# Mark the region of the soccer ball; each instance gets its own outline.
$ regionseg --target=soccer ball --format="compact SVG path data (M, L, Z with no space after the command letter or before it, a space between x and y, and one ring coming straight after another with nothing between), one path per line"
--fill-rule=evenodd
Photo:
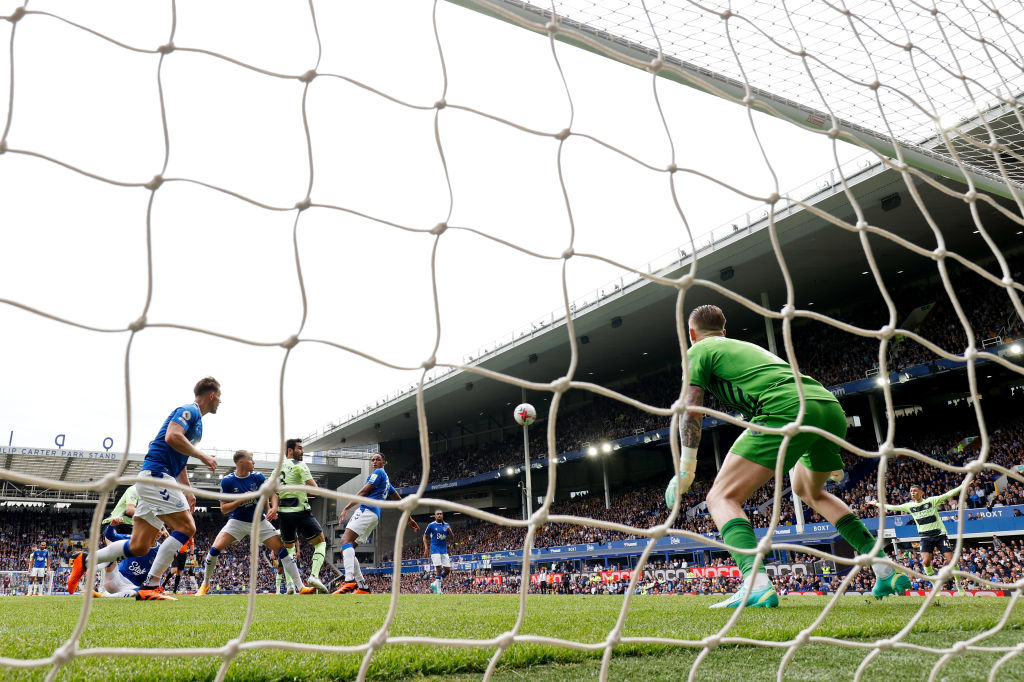
M536 421L537 415L535 408L531 404L523 403L516 407L513 414L515 420L517 424L525 426L530 426Z

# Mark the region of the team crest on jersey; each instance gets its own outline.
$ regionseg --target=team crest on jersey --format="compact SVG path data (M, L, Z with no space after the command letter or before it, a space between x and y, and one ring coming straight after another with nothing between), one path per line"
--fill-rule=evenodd
M190 420L191 415L189 411L184 411L182 414L182 418L186 421Z

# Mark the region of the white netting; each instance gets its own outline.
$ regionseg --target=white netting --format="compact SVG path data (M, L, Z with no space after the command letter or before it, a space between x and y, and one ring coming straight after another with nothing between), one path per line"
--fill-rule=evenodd
M98 333L127 333L131 339L144 330L163 327L214 335L242 344L283 347L280 387L290 353L300 344L321 343L386 364L387 360L331 340L304 337L305 291L301 319L283 340L269 341L180 324L148 322L156 255L150 238L158 197L178 186L202 186L266 211L293 214L293 243L310 208L361 214L359 206L315 201L313 156L318 145L310 132L307 102L318 84L340 79L401 108L432 114L435 128L426 133L442 165L446 148L440 125L448 115L518 130L525 140L557 141L558 156L549 161L571 217L573 207L560 156L567 142L586 135L573 130L573 82L560 68L558 38L678 80L697 83L717 93L794 120L834 142L839 136L871 147L881 139L899 160L878 159L903 174L907 190L925 217L930 213L914 187L939 182L916 167L934 159L946 175L962 175L969 188L942 190L973 206L991 199L977 185L1004 196L1014 195L1017 176L1010 169L1024 160L1018 148L1020 112L1016 95L1021 69L1017 3L1001 14L984 5L971 12L952 2L932 6L859 3L854 7L809 1L796 8L766 3L711 8L694 2L653 5L617 3L613 10L594 3L556 3L554 20L518 3L479 3L482 8L550 36L552 68L562 80L569 111L558 128L532 127L448 100L446 79L427 98L385 93L345 75L320 72L320 39L286 71L273 71L254 54L245 59L176 44L173 2L167 9L167 32L136 42L129 36L103 34L74 12L64 16L18 7L9 12L10 93L0 159L28 157L64 167L81 182L136 188L146 196L146 251L151 289L131 322L94 326L67 315L5 298L0 303ZM1000 271L996 276L941 247L943 235L932 225L940 249L926 249L868 223L853 192L846 192L854 220L821 214L836 226L858 235L872 275L885 301L890 321L881 329L860 328L799 308L774 227L775 214L785 202L822 213L799 196L783 196L778 185L756 193L724 183L729 192L763 201L770 223L773 250L786 283L786 302L780 310L767 309L713 281L696 278L698 257L688 273L676 279L634 269L612 257L578 253L573 231L557 255L535 253L529 245L432 218L429 226L388 215L365 215L383 225L433 236L432 269L438 245L467 231L493 240L502 247L560 263L571 362L566 375L548 383L533 383L432 356L402 368L427 373L446 366L531 390L551 393L547 449L555 452L555 416L566 390L584 389L672 419L672 452L678 460L678 422L686 407L681 399L670 407L649 405L575 377L578 355L564 270L572 259L600 259L636 276L678 291L676 324L680 339L685 336L686 293L695 287L707 287L766 318L781 321L787 355L794 358L792 321L806 317L855 335L878 339L881 376L886 376L886 347L898 332L943 358L966 360L972 394L978 394L976 362L982 357L1020 374L1016 364L979 350L946 269L946 259L955 258L1004 292L1019 317L1024 319L1019 290L998 247L989 242ZM162 130L137 140L143 179L128 179L96 153L74 160L61 158L59 141L38 141L55 149L45 152L17 144L22 33L88 31L105 50L122 50L127 63L156 63L146 106L160 106ZM167 177L172 131L163 76L173 60L208 60L210 69L230 68L237 78L264 78L276 97L292 97L302 114L304 137L283 153L307 155L309 174L282 188L270 186L267 196L251 196L219 178L215 167L200 177ZM390 636L400 589L395 579L388 614L375 635L358 646L329 646L247 639L255 611L256 533L251 541L250 594L245 622L238 636L222 647L180 649L77 648L93 603L88 592L73 634L52 655L37 659L0 658L0 667L50 668L50 680L73 658L84 655L215 656L224 659L217 677L222 680L240 652L263 648L365 654L358 677L365 678L375 652L387 644L435 644L496 649L484 677L489 678L503 654L517 641L603 652L602 677L606 679L613 649L621 643L659 643L703 649L689 672L693 680L711 650L728 643L787 648L778 678L801 646L816 641L865 651L857 677L878 654L893 649L918 649L943 654L931 671L934 678L951 656L966 651L1005 652L1000 664L1021 652L1021 647L984 646L984 640L1007 622L1022 587L973 578L986 585L1016 590L998 626L947 648L926 648L903 641L935 598L935 590L912 619L890 638L873 642L840 641L812 634L839 603L838 594L798 636L787 642L758 641L729 635L743 609L738 609L721 630L698 641L621 635L631 602L629 589L617 621L602 642L590 644L522 633L530 568L525 564L516 625L500 636L480 640ZM875 260L869 233L932 261L969 340L963 354L951 353L913 331L897 329L896 313ZM670 527L680 510L674 508L664 523L648 529L549 513L556 488L557 466L549 466L547 496L528 521L516 521L417 493L402 501L380 505L403 510L393 555L400 558L405 522L414 507L424 504L457 511L494 523L528 528L524 549L528 555L537 528L544 523L584 524L658 539L669 535L705 539ZM877 451L845 446L861 457L880 458L877 485L883 503L887 458L906 455L963 475L968 483L986 467L1024 481L1017 473L987 462L989 438L980 404L975 407L982 443L978 458L957 467L893 445L893 395L884 388L889 430ZM677 208L678 225L688 228L674 182L693 173L679 166L671 130L661 119L667 141L657 164L608 146L630 163L664 174L667 195ZM111 491L131 478L112 475L84 484L4 471L5 479L62 489L102 491L89 535L90 548L96 549L103 507ZM949 115L972 122L973 136L960 135L947 146L935 140L935 123ZM429 479L430 463L422 381L416 394L423 470L420 491ZM772 548L807 551L804 547L771 542L771 530L778 523L782 485L776 484L771 529L756 551L759 563ZM125 390L130 424L131 416L130 340L125 355ZM280 461L257 507L257 516L276 487ZM703 412L744 427L742 420L704 408ZM868 559L827 558L863 569ZM302 21L315 28L319 20L313 4ZM444 55L443 26L434 26L439 55ZM295 270L301 284L304 268L296 246ZM654 100L666 84L651 75ZM1019 206L1004 217L1023 226ZM974 211L974 228L986 236L986 226ZM936 587L952 576L948 566L936 578ZM640 559L641 568L654 548L651 542ZM772 431L791 438L797 427ZM452 184L447 165L442 186ZM434 310L443 302L431 291ZM447 216L455 200L447 194ZM284 424L284 400L277 415ZM127 466L127 445L119 472ZM764 152L759 142L751 158ZM697 251L693 235L687 251ZM966 158L979 169L964 168Z

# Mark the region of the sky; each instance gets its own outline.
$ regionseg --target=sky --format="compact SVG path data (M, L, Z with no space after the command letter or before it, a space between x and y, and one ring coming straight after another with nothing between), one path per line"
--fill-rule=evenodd
M624 269L584 257L558 258L566 249L603 255L626 267L639 267L678 247L690 248L687 224L697 236L762 206L739 192L761 196L797 187L862 152L728 103L558 42L553 53L548 39L441 1L434 33L431 2L316 3L322 57L315 78L305 94L313 168L310 199L340 208L293 209L311 187L301 81L263 75L209 55L177 49L166 56L159 72L166 107L169 152L164 176L196 182L166 182L155 191L110 184L27 154L0 154L0 298L88 327L119 331L146 315L140 332L87 330L0 302L0 445L64 448L142 452L172 408L191 401L194 382L210 374L222 382L222 407L204 420L203 449L276 452L283 438L303 436L419 379L425 359L453 363L561 307L563 266L571 301L623 275ZM13 107L6 144L120 183L143 183L160 174L165 155L159 103L158 55L126 49L52 17L29 15L15 28ZM305 3L178 1L174 45L213 52L270 72L297 76L315 67L318 49ZM137 49L154 50L171 36L170 2L32 2L28 9L56 14ZM11 23L0 21L0 122L7 125ZM674 158L676 164L718 178L722 184L677 172L675 199L666 173L643 167L665 168ZM435 103L443 98L494 118L447 107L439 111L435 141ZM494 239L451 227L438 238L426 231L441 222L474 229ZM282 210L269 210L196 183L215 186ZM441 327L436 326L431 261L434 265ZM303 340L288 355L280 344L295 334ZM562 146L560 184L558 130L574 131ZM509 241L548 259L526 255L495 240ZM231 339L159 325L196 327ZM327 345L308 340L331 341L373 358ZM21 4L0 0L0 15ZM447 89L438 49L443 47Z

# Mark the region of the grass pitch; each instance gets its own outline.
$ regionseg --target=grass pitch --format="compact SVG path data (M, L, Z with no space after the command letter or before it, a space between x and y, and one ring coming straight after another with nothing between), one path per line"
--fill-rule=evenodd
M170 648L223 646L241 633L248 598L240 596L182 597L178 602L138 602L126 599L95 600L79 648L132 646ZM385 621L390 595L276 596L259 596L247 640L281 640L323 645L364 645ZM519 597L491 595L402 595L389 635L484 639L498 636L515 625ZM82 597L24 597L0 599L0 655L23 660L46 657L67 640L82 609ZM521 632L595 644L603 641L616 622L623 598L604 596L530 596ZM388 644L374 654L369 670L370 679L391 680L416 679L480 680L494 649ZM627 637L648 636L698 640L721 629L731 614L706 608L717 599L706 597L654 596L634 598L622 633ZM68 662L56 679L91 680L213 680L222 659L186 653L172 657L84 656ZM230 680L354 679L364 655L262 649L240 653L227 672ZM926 647L947 647L993 628L1004 615L1009 602L1000 598L945 598L932 605L904 641ZM845 596L814 634L864 643L893 636L915 615L924 598L891 598L881 602ZM596 680L602 654L523 642L508 649L500 660L495 680ZM701 649L657 644L622 644L615 648L610 670L613 680L685 680ZM814 621L828 597L784 597L779 610L748 609L729 634L776 642L789 640ZM698 667L697 680L774 681L784 648L734 645L714 649ZM785 672L786 680L850 680L867 651L846 647L810 644L800 647ZM866 670L866 680L911 682L927 680L938 654L894 649L877 657ZM937 676L942 680L984 680L1001 654L965 652L953 657ZM1024 606L1017 606L1002 630L979 643L983 646L1017 646L1024 638ZM0 667L0 680L42 680L51 668L16 670ZM998 680L1024 680L1023 654L1002 667Z

